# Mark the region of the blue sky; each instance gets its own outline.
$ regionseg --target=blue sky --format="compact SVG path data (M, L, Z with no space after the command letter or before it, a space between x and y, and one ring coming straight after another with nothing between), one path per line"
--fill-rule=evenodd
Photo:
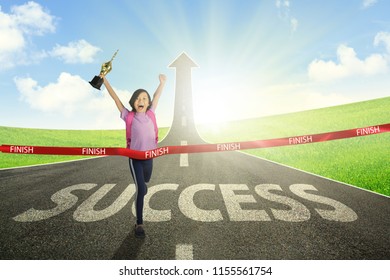
M390 2L382 0L321 1L297 0L202 0L76 1L57 0L15 1L1 0L0 5L0 126L70 129L100 129L123 128L117 109L105 90L101 92L94 90L87 82L100 71L100 65L111 58L114 52L120 49L108 78L122 100L126 105L134 89L144 88L152 93L157 86L159 73L164 73L169 77L157 111L159 126L169 126L173 117L175 70L167 66L184 51L200 66L192 71L195 118L197 122L252 118L324 107L390 96Z

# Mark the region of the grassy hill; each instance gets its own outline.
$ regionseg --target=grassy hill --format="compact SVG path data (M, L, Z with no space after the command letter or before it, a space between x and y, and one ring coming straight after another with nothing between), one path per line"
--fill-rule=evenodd
M248 150L247 153L340 181L371 190L390 196L390 162L389 158L390 142L390 133L304 145ZM390 123L390 97L345 105L282 115L239 121L210 126L204 125L198 127L199 134L207 141L213 143L244 141L267 139L335 131L381 124ZM59 146L114 147L125 147L125 130L55 130L0 127L0 144ZM0 153L0 168L23 166L72 160L86 157L35 155L7 154ZM167 134L168 128L160 128L159 134L160 140Z
M340 181L390 196L390 133L385 133L363 137L338 140L313 144L249 150L245 151L250 154ZM198 128L200 135L209 142L225 142L248 141L262 139L267 139L335 131L381 124L390 123L390 97L333 107L268 117L232 122L216 127L204 125Z

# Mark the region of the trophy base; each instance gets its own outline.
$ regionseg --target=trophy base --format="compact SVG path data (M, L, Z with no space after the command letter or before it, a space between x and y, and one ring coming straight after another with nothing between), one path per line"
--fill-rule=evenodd
M103 83L103 79L99 76L94 76L94 78L89 82L91 85L93 87L99 90L100 90Z

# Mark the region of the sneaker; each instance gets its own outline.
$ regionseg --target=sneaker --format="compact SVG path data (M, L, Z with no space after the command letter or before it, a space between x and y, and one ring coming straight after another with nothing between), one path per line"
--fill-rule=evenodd
M135 228L135 236L138 238L145 238L145 232L143 228L143 225L137 225L136 223Z

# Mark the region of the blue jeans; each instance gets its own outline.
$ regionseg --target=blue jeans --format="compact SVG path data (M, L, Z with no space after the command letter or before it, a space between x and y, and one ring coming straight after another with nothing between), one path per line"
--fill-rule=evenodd
M152 174L153 164L153 159L143 160L138 160L129 158L129 164L131 173L135 183L136 189L135 205L136 213L137 224L143 224L143 215L144 197L146 193L147 187L146 185L150 180Z

